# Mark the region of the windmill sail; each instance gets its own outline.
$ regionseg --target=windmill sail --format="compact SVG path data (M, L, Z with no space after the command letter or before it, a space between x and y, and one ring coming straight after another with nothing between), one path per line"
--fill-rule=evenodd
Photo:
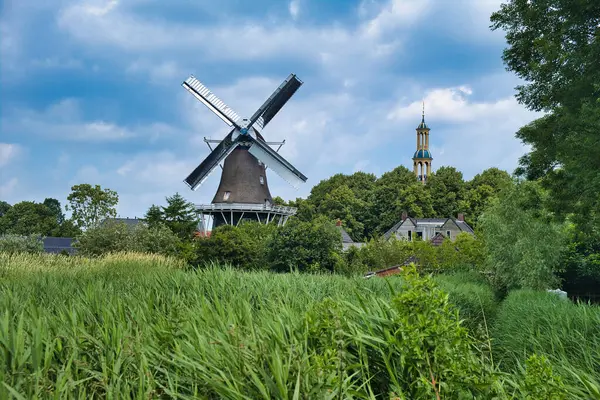
M210 174L219 164L223 160L239 145L239 142L231 140L235 129L234 128L221 142L189 175L184 181L193 190L194 190L205 181Z
M284 81L255 113L250 119L249 125L256 123L261 131L279 111L293 95L303 83L294 74L290 74Z
M305 176L291 164L261 140L250 138L252 144L248 150L250 154L251 154L264 164L270 168L295 188L298 188L300 183L306 182L307 177Z
M236 113L197 79L191 74L181 85L226 123L230 126L234 126L239 127L238 122L241 118Z

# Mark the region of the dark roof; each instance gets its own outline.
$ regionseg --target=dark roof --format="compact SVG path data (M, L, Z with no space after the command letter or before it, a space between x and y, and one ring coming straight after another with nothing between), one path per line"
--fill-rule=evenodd
M73 238L55 237L45 237L43 240L44 251L48 253L59 253L64 250L71 254L76 251L72 246L74 240Z
M426 123L425 124L424 116L423 114L421 123L418 125L417 129L424 130L430 130Z
M347 232L341 226L337 226L337 227L340 231L342 238L342 243L354 243L353 241Z
M474 233L474 231L470 225L464 221L460 221L455 219L453 219L461 231L469 233Z
M134 218L105 218L107 219L103 220L102 225L106 224L107 223L124 223L129 226L132 227L144 222L142 219Z

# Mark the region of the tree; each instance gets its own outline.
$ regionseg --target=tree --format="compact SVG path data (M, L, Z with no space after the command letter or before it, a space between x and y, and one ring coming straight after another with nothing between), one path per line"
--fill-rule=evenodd
M12 206L8 203L0 200L0 217L6 213L11 207Z
M72 186L71 192L67 198L70 204L65 208L72 211L72 218L80 229L84 230L98 226L105 218L116 217L116 206L118 203L118 193L109 189L102 189L100 185L81 184Z
M458 212L461 212L461 206L465 196L465 185L462 174L457 168L444 166L439 168L431 174L427 182L426 186L431 196L433 203L433 207L436 217L449 217L456 216Z
M168 204L166 207L162 207L162 213L165 223L171 230L175 234L182 239L187 239L192 238L197 228L198 222L198 216L194 204L185 200L178 192L174 195L166 198Z
M562 106L573 109L588 101L596 101L600 95L600 24L600 2L593 0L574 1L570 0L510 0L491 16L492 30L504 29L508 46L503 53L503 60L508 70L513 72L528 83L517 86L517 99L531 110L541 110L550 111Z
M0 233L9 233L21 235L29 235L36 234L46 236L50 236L55 229L59 226L56 220L56 216L48 207L41 203L37 203L30 201L23 201L12 206L0 219Z
M149 208L145 215L144 214L144 219L150 227L155 227L164 223L165 222L164 218L164 214L162 210L159 206L153 204Z
M364 233L364 225L358 219L366 208L366 203L356 197L354 193L348 186L344 184L334 189L329 193L326 194L318 209L319 214L327 216L329 220L333 220L340 219L349 235L355 240L362 240Z
M61 225L64 221L64 215L62 211L62 208L59 200L52 198L46 198L43 203L46 207L48 207L55 216L58 224Z
M283 272L288 272L292 270L305 271L333 271L340 258L342 247L340 233L333 223L326 218L321 216L310 222L304 222L294 218L289 220L287 224L276 232L268 244L268 259L273 270Z
M555 288L559 284L560 260L566 245L565 226L553 221L553 216L544 209L543 205L548 195L537 182L524 181L516 184L502 191L498 198L493 199L490 206L480 217L480 228L486 248L486 269L492 273L494 286L502 292L518 288L548 289Z

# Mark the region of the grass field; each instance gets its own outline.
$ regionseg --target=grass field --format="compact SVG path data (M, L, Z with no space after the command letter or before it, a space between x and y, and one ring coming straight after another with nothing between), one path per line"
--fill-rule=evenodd
M54 256L0 256L0 399L71 398L147 399L152 398L308 399L389 398L414 399L457 398L511 398L516 385L509 385L480 341L467 331L488 323L484 314L512 320L514 330L521 315L501 307L497 311L490 291L457 278L435 278L458 308L448 303L446 293L436 289L432 280L407 276L402 279L352 279L336 276L290 274L248 273L214 267L193 272L185 270L181 262L156 256L124 254L92 260ZM593 384L597 353L580 363L572 362L577 371L589 371L588 383ZM506 332L496 329L505 346L503 357L508 360L523 349L511 349ZM531 350L544 352L544 343ZM466 324L459 323L459 316L468 319ZM565 354L577 344L570 342ZM510 378L519 381L520 371ZM581 398L574 394L562 398Z

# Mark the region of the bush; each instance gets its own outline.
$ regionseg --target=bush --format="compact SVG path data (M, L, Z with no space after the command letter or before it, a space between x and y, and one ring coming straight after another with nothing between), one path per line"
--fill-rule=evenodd
M273 235L267 246L267 257L272 270L280 272L288 272L293 270L313 272L320 271L334 271L339 262L339 258L342 248L340 233L333 223L322 217L320 217L310 222L304 222L297 219L292 219L282 228Z
M88 229L81 235L76 240L73 246L77 248L80 255L89 256L98 256L110 253L121 252L136 252L161 254L167 256L179 256L181 252L181 242L177 236L167 227L160 225L150 228L143 224L139 224L133 227L127 225L121 222L109 222L100 226Z
M26 236L14 234L5 234L0 236L0 252L4 252L12 254L17 253L41 253L44 251L43 240L39 235L30 235Z
M262 224L252 221L242 222L239 226L234 226L226 225L220 226L212 231L210 238L202 238L197 240L197 251L195 265L205 264L209 262L215 262L227 264L248 270L267 269L269 265L267 259L267 247L270 240L277 227L273 224Z

